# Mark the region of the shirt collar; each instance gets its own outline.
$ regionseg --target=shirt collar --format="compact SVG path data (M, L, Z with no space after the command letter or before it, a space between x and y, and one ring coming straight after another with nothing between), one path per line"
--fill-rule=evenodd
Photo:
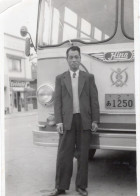
M75 72L76 74L76 78L79 77L79 69ZM70 74L72 78L73 76L73 74L74 72L70 70Z

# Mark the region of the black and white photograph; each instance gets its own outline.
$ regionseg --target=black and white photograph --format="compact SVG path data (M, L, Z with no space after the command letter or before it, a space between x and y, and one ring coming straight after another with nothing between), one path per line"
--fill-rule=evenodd
M1 93L0 103L1 113L0 119L1 123L1 149L1 182L1 196L7 196L81 196L140 196L139 183L139 161L140 151L139 147L140 111L140 33L140 0L134 0L11 0L0 0L0 22L2 21L0 33L1 73L0 87Z

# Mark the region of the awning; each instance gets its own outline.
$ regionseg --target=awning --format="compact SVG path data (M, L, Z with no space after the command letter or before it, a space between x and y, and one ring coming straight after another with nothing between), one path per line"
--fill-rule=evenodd
M30 87L26 88L22 87L11 87L12 90L16 92L18 91L19 92L32 92L36 91L36 90Z
M11 87L12 91L17 92L17 91L20 92L24 92L24 87Z

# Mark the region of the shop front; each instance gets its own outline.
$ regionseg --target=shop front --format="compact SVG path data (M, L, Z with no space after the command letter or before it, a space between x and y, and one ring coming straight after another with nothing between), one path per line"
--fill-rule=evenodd
M28 107L27 92L34 91L34 89L30 88L30 82L28 81L10 80L10 89L11 107L12 107L11 109L13 113L18 112L28 111Z
M25 111L25 105L24 101L25 103L24 96L24 92L23 92L20 90L16 91L14 91L12 92L13 102L13 112L18 112Z

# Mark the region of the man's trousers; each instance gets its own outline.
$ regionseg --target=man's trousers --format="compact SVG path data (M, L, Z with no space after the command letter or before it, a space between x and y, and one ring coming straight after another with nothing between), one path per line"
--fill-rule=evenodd
M64 130L64 134L60 135L59 142L57 158L56 171L56 187L57 189L61 189L68 190L69 188L73 170L73 161L74 155L76 152L77 156L77 170L76 183L75 181L76 186L84 189L87 188L88 180L88 155L90 143L91 135L91 130L82 130L82 125L81 118L80 114L74 114L73 117L72 123L71 130Z

